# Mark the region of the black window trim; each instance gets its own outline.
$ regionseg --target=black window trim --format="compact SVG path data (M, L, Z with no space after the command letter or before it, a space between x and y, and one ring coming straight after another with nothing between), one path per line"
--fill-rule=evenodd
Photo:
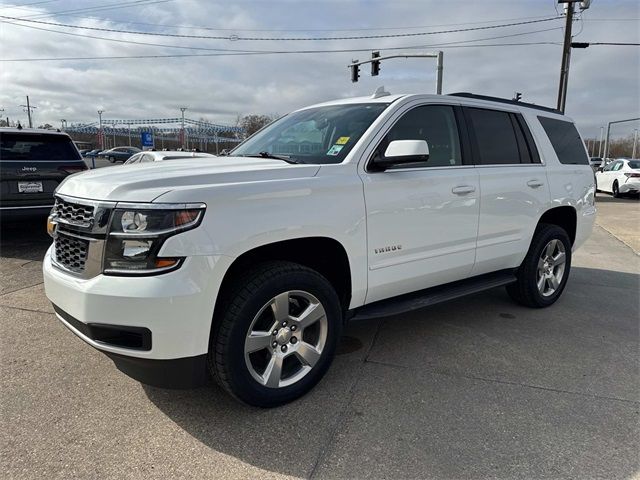
M404 111L387 127L382 136L370 154L364 169L366 173L390 173L395 171L418 170L430 170L460 168L470 167L474 166L471 146L466 127L466 123L462 109L459 104L449 103L424 103L414 105ZM443 106L452 107L457 129L462 163L460 165L442 166L430 166L418 164L414 164L402 165L392 169L381 171L371 168L373 161L373 157L383 141L396 124L407 114L414 109L428 106Z
M472 156L474 166L482 168L510 167L517 166L541 166L542 164L534 139L521 113L487 106L463 105L462 107L472 147ZM519 154L519 163L510 163L506 164L502 163L486 164L481 163L479 152L479 145L474 127L470 117L470 109L494 111L506 114L509 116L518 148ZM523 161L521 140L515 132L516 126L519 126L530 155L532 161Z

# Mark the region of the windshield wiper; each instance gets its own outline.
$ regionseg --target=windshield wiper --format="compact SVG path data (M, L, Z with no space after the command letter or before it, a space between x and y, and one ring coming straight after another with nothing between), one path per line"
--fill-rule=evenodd
M248 157L259 158L275 159L284 161L290 164L299 164L304 162L298 161L289 157L290 156L272 154L265 151L263 151L256 154L245 154L240 156Z

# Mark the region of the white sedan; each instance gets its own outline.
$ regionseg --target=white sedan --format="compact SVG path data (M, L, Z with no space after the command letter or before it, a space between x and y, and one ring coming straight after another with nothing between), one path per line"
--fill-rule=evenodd
M597 190L610 193L615 197L619 197L622 194L636 194L640 193L640 160L620 159L616 159L607 165L600 171L596 172L596 180Z
M147 163L159 161L171 160L184 158L205 157L217 157L214 155L203 152L183 151L143 151L132 156L124 163L127 165L137 163Z

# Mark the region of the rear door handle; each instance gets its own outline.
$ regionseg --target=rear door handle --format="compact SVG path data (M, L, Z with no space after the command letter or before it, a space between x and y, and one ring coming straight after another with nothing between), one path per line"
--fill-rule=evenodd
M530 179L527 183L528 186L532 188L538 188L544 185L544 184L542 181L535 179L531 180Z
M457 186L452 189L452 193L456 194L457 195L463 195L475 192L475 187L470 185L459 185L461 186Z

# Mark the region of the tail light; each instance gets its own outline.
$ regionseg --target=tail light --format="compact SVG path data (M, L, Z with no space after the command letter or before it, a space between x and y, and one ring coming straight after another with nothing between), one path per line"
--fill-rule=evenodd
M640 173L625 173L624 175L628 178L640 178Z
M85 165L70 165L68 166L60 166L58 169L65 172L66 173L70 174L77 173L83 171L88 170L88 167Z

